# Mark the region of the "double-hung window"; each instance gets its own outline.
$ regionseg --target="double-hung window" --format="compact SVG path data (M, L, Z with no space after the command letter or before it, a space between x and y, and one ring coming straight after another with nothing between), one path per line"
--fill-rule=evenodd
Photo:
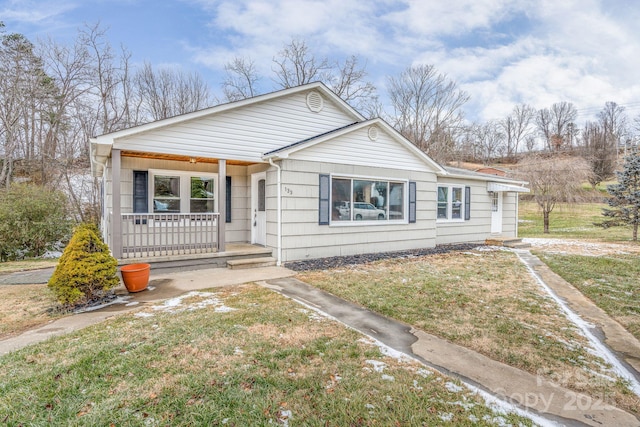
M336 177L331 177L331 190L330 194L331 218L331 223L344 223L370 221L383 222L407 220L407 182L402 181L352 177Z
M461 221L465 220L465 188L462 186L449 185L451 186L437 186L437 219L441 221L451 220L452 221Z
M209 174L196 174L192 172L166 171L150 171L150 204L153 213L213 213L215 209L215 175Z

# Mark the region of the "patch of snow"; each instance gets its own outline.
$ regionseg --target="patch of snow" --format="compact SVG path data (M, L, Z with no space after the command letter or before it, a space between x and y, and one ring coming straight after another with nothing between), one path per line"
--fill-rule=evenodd
M289 420L292 419L292 411L290 410L285 410L281 408L278 414L277 422L287 427L289 426Z
M592 330L594 326L584 320L569 308L565 301L554 292L522 257L521 254L516 252L518 257L538 283L557 304L565 314L568 320L574 323L591 344L594 354L609 363L616 374L628 382L630 388L636 395L640 396L640 382L635 378L609 349L606 345L605 345L593 334Z
M418 382L417 380L413 380L413 388L417 390L423 390L423 387L419 386Z
M446 388L451 392L457 393L463 391L463 387L457 385L451 382L446 382L445 385Z
M424 378L425 378L431 375L433 375L433 371L423 368L419 368L416 372Z
M439 414L439 418L446 422L450 422L453 419L454 415L453 413L441 413L443 414Z
M395 381L395 378L393 376L385 374L384 373L381 377L381 379L387 381L391 381L391 382Z
M135 317L146 318L153 317L154 315L153 313L145 312L138 312L134 314Z
M153 306L153 309L157 311L162 311L172 313L178 313L184 311L191 311L201 309L210 306L214 306L214 312L228 312L236 309L225 306L221 300L215 297L213 293L192 291L184 295L166 300L160 305ZM204 297L207 299L191 303L183 307L183 301L191 297Z
M368 409L375 409L375 406L372 404L365 404L365 408Z
M377 372L382 373L386 367L386 363L380 361L374 360L366 360L365 362L368 364L372 365L375 372Z

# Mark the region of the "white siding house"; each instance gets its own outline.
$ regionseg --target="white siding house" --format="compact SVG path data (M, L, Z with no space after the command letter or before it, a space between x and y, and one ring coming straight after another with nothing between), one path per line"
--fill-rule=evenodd
M90 141L93 174L102 178L104 198L102 226L105 239L116 257L124 262L146 259L193 259L223 253L234 243L246 243L263 247L281 262L313 258L421 248L456 242L480 242L492 235L513 236L517 235L517 192L527 191L519 181L443 167L432 160L381 119L367 120L321 83L313 83L100 136Z

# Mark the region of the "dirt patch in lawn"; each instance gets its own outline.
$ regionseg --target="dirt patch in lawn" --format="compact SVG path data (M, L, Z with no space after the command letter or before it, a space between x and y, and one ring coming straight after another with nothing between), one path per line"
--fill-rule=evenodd
M63 316L63 314L52 309L56 304L55 297L45 284L35 284L33 285L0 285L0 339L5 339L11 336L17 335L29 329L51 321L55 319Z

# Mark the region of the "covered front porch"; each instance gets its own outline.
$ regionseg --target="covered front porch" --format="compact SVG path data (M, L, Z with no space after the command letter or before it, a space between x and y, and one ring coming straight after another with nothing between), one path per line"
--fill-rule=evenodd
M272 256L272 249L265 247L264 240L254 239L255 223L251 215L254 208L252 175L269 167L265 164L236 161L216 158L192 157L154 153L135 152L111 149L109 169L112 180L109 187L111 204L106 206L103 228L114 257L122 264L141 262L159 264L172 268L172 264L183 266L191 269L198 265L204 268L227 266L227 261L246 258L267 257ZM175 175L175 181L181 182L181 191L176 194L183 199L171 212L166 209L167 196L161 200L155 190L158 174L166 181L168 175ZM211 186L207 188L209 200L206 205L194 198L190 185L204 175ZM232 177L234 197L233 222L231 208ZM194 211L195 205L198 209L205 212ZM200 202L194 205L189 200ZM142 179L138 180L140 174L144 175Z

